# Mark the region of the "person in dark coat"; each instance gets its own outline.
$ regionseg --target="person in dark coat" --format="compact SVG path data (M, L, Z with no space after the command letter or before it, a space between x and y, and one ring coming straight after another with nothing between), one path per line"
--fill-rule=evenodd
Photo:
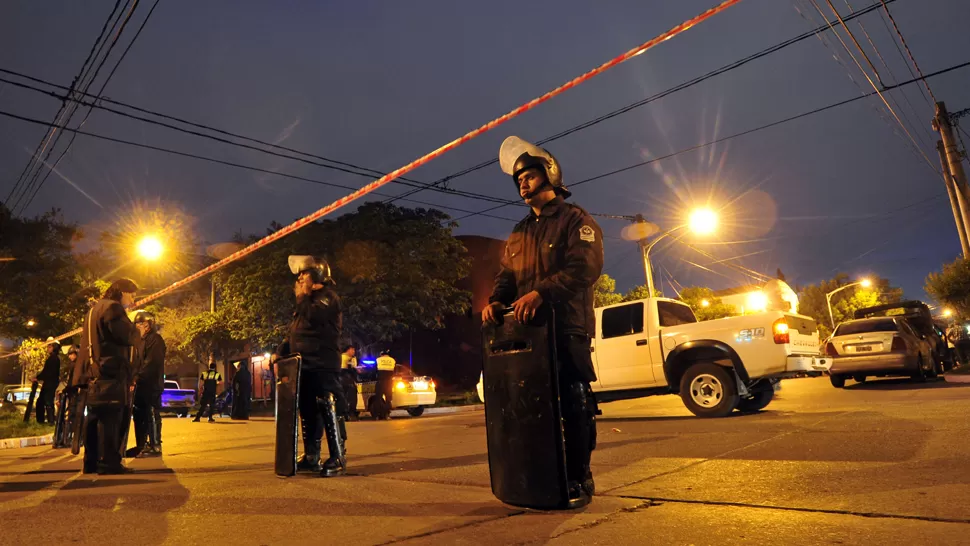
M136 445L128 451L128 456L161 456L161 421L160 417L161 397L164 386L164 361L166 353L166 345L157 328L154 315L145 311L139 311L135 316L134 323L142 343L137 348L140 353L140 366L136 375L133 411L133 416L135 427Z
M60 349L60 344L52 338L48 338L46 347L47 357L40 373L34 378L32 382L43 382L35 405L37 422L42 424L46 423L55 424L55 397L60 378L61 362L58 353Z
M231 419L236 420L248 420L250 416L250 407L252 395L252 376L245 361L241 361L236 364L236 372L233 378L233 401L232 406Z
M533 320L540 309L551 307L554 311L560 397L570 497L580 504L588 503L595 491L590 465L591 452L595 446L595 402L589 384L597 380L590 353L591 337L595 334L595 318L593 306L593 287L603 268L604 256L602 230L582 207L564 202L571 194L562 183L562 172L556 159L545 150L514 137L509 137L502 145L500 160L502 170L511 176L523 200L531 209L527 217L516 225L508 241L488 306L483 311L483 322L498 322L502 308L513 307L515 320L524 323Z
M307 256L289 256L290 271L298 276L294 289L297 302L286 340L279 346L273 362L279 358L298 353L302 356L299 398L299 409L303 432L304 455L297 464L297 470L319 471L322 477L340 476L346 473L346 437L344 388L341 383L341 358L338 343L342 326L342 311L340 299L331 287L336 284L332 279L329 265L324 259ZM330 458L320 465L321 444L326 431Z
M123 474L131 471L122 464L121 451L121 425L123 409L127 406L130 385L133 378L131 360L132 348L139 335L124 309L133 304L137 287L131 279L118 279L106 290L103 297L92 306L85 320L81 338L80 372L74 376L74 384L85 389L87 420L85 430L83 473Z

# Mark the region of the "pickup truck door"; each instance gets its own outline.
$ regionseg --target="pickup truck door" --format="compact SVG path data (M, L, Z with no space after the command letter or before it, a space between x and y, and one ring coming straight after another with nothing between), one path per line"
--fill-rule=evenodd
M651 343L656 344L658 340L648 340L649 333L645 325L645 307L642 301L603 309L598 325L600 332L595 341L595 353L601 388L605 390L612 390L630 388L640 388L656 383L651 362Z

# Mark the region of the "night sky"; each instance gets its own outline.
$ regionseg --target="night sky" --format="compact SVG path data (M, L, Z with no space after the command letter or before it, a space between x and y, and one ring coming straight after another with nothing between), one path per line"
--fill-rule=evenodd
M715 0L585 2L521 1L461 2L430 0L403 2L198 2L163 0L105 91L110 98L369 168L390 171L712 6ZM708 202L723 211L724 229L701 247L720 259L744 256L733 262L771 276L780 267L793 285L817 282L838 272L882 275L920 299L926 274L960 254L956 233L941 177L929 104L917 84L886 94L934 167L930 168L877 96L576 187L572 200L595 214L643 215L666 228L677 225L687 207ZM833 33L824 33L732 71L549 144L570 183L873 91ZM52 175L27 210L30 216L56 206L91 231L111 223L137 200L173 202L194 218L194 229L207 243L221 242L236 232L262 233L271 220L287 223L346 194L343 190L80 137L58 170L92 198ZM409 176L427 182L495 157L501 141L512 133L533 142L668 88L823 24L810 1L745 0L741 4L427 165ZM115 2L6 1L0 9L0 66L69 86ZM959 0L898 0L889 6L924 74L970 60L970 2ZM355 187L368 179L232 147L95 110L84 130ZM654 262L669 296L671 277L681 284L727 288L752 279L679 244L659 247ZM46 129L0 117L0 199L6 196ZM873 52L856 21L848 23L888 85L911 77L878 11L860 18L879 51ZM625 221L600 218L606 237L606 270L623 290L644 282L635 244L619 239ZM59 101L0 83L0 109L50 121ZM518 197L509 178L494 165L449 182L451 188L513 199ZM970 107L970 67L929 80L934 93L952 112ZM505 238L514 222L478 216L462 221L457 232ZM490 203L426 191L413 196L422 201L479 212ZM120 43L125 46L152 4L143 0ZM518 219L525 209L508 206L493 214ZM397 195L410 188L390 184L383 190ZM832 1L846 15L846 0Z

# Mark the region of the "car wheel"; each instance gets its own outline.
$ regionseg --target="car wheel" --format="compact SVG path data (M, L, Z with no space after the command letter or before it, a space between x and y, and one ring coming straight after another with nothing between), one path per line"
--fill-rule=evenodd
M738 405L740 400L734 378L729 370L712 363L703 362L694 364L688 368L681 380L680 387L680 394L687 409L697 416L702 417L723 417L731 414Z
M857 383L863 383L866 381L867 377L864 375L854 375L853 378Z
M839 375L830 375L830 381L833 387L841 389L844 388L846 380L845 376Z
M419 407L408 408L407 411L410 416L415 417L420 417L424 412L425 408L422 406L417 406Z
M189 414L190 413L186 410L182 410L184 411L180 411L177 415L181 418L187 418Z
M925 382L927 378L927 373L924 368L925 364L925 358L921 355L920 355L916 372L911 375L911 378L916 382Z
M774 393L773 389L761 391L754 393L751 397L739 399L737 410L743 413L752 413L757 412L763 409L772 401Z

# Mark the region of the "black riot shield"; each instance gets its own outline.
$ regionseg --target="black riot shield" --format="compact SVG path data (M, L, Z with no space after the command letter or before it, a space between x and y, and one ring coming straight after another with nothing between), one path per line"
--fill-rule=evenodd
M121 424L119 449L122 460L127 457L127 446L129 438L129 434L132 423L134 396L135 385L131 385L128 389L126 403L123 408Z
M73 405L70 414L71 442L71 454L78 455L85 442L85 438L87 427L87 387L79 388L72 401Z
M56 449L69 447L71 442L71 429L69 425L68 416L72 409L74 394L72 386L74 371L72 367L67 380L67 387L63 390L59 401L54 433L53 438L52 447Z
M299 409L298 403L300 380L301 357L297 355L277 360L276 410L275 472L278 476L287 477L295 475L296 471L298 440L298 432L297 425Z
M35 401L38 388L38 381L32 381L31 389L28 400L25 413L23 419L25 423L29 422L31 414L34 409Z
M509 312L500 325L487 325L484 332L483 382L489 469L493 494L505 504L540 509L569 509L569 501L556 360L554 322L550 316L539 325L524 325L515 321Z

